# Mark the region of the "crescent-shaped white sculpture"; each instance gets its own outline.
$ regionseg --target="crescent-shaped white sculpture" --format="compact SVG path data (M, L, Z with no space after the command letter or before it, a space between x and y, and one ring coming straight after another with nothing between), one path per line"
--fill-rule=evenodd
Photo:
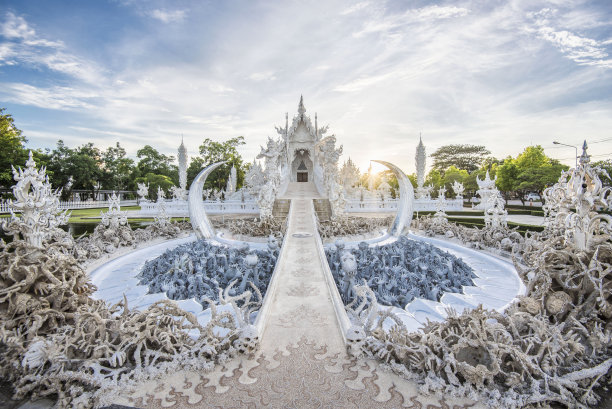
M396 237L400 236L405 226L409 226L413 216L414 190L411 182L401 169L389 162L378 160L373 161L387 166L396 176L400 190L400 194L396 216L388 232L390 236Z
M226 162L222 161L210 165L200 172L193 181L190 187L188 200L190 221L198 239L209 239L215 237L215 232L206 214L202 201L203 190L205 181L211 172Z

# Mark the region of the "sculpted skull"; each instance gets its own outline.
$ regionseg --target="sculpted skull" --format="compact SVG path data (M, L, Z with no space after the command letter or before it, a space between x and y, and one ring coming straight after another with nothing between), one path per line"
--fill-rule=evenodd
M366 335L362 327L357 326L353 324L347 331L345 335L347 343L347 351L350 356L357 357L363 355L363 346L365 342Z
M347 251L346 251L342 253L341 259L341 263L342 269L347 275L354 276L356 272L357 268L357 264L355 258L355 256L351 253Z
M249 355L254 353L258 349L259 345L259 341L258 332L255 326L251 325L248 325L240 330L238 339L234 341L233 345L240 353Z

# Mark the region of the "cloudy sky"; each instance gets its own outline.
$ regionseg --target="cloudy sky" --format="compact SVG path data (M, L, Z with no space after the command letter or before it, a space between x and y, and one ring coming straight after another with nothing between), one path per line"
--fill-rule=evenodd
M13 115L33 147L53 147L60 137L71 147L91 141L104 148L119 141L133 157L137 149L149 143L167 154L175 154L182 134L192 155L205 137L220 140L243 134L248 144L240 150L246 160L252 159L268 136L276 137L274 126L284 124L284 113L295 114L301 93L309 115L317 111L320 125L328 124L344 148L343 160L351 156L364 171L372 158L393 161L408 172L414 172L414 152L421 132L429 153L447 143L485 144L496 157L515 156L529 144L542 144L550 155L572 165L574 150L552 146L553 139L576 146L586 137L595 160L612 157L612 4L609 0L595 1L536 0L431 2L427 1L232 1L183 1L133 0L64 2L3 0L0 9L0 105Z

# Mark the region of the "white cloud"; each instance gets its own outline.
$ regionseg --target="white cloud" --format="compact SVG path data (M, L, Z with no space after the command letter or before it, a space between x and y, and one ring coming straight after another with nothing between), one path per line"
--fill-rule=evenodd
M276 77L274 71L267 71L265 72L259 72L249 75L249 78L254 81L272 81L276 79Z
M367 1L363 1L349 7L344 10L339 14L344 15L346 15L354 13L359 11L369 6L371 4Z
M61 87L57 86L48 88L39 88L28 84L20 83L0 83L0 97L5 100L18 104L34 106L41 108L49 109L68 110L77 108L82 109L93 109L96 107L88 101L97 95L94 93L69 87Z
M34 68L42 67L77 78L86 82L97 83L101 78L97 68L94 64L65 51L65 44L61 41L53 41L40 37L24 18L7 11L4 21L0 23L0 32L7 40L0 43L0 66L23 64Z
M595 65L608 68L612 68L612 59L608 58L609 55L606 49L606 45L610 45L610 41L600 41L584 36L575 33L559 27L560 23L565 20L558 16L558 10L549 8L544 8L537 12L526 14L533 19L534 28L529 30L536 32L539 37L551 43L556 47L570 59L577 63L584 65ZM574 20L580 18L574 16Z
M155 9L148 12L149 16L162 22L167 24L168 23L179 22L183 21L186 16L186 10L171 10L159 9Z
M542 10L547 3L525 6L523 1L503 2L485 7L469 1L407 9L400 4L374 2L357 7L343 0L328 0L325 5L327 19L322 19L318 8L290 2L268 5L252 1L207 21L210 9L190 9L185 31L158 24L153 31L117 39L110 52L94 64L66 46L47 47L26 45L23 36L34 42L49 37L33 31L26 21L15 21L8 32L21 34L0 44L0 65L12 62L54 69L80 79L84 63L96 68L97 81L75 82L66 87L18 80L1 83L0 100L70 112L65 127L28 126L24 130L33 143L49 142L54 134L71 144L82 143L83 135L91 136L93 142L107 147L118 140L132 153L147 143L166 153L175 154L182 133L188 148L195 151L205 136L218 140L243 134L248 144L239 149L246 161L252 160L267 136L276 137L274 126L284 124L284 113L295 114L300 94L304 95L308 115L318 112L319 125L328 124L344 148L342 161L351 156L363 170L371 158L391 158L406 171L413 172L414 150L421 131L429 153L445 143L470 143L487 145L498 158L516 154L531 142L543 143L553 136L570 141L574 134L604 139L612 126L612 71L585 64L606 60L608 34L599 35L579 28L582 20L591 28L600 26L590 10L582 17L579 9L561 10L528 15L530 10ZM103 59L110 57L121 63L108 70ZM174 40L176 51L169 62L168 49ZM159 49L158 38L164 38L164 50Z

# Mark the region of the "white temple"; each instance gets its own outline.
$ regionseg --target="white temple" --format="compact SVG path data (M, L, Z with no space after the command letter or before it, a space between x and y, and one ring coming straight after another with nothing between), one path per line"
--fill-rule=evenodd
M321 195L325 196L323 168L315 151L315 146L327 132L328 126L318 128L317 113L313 124L309 116L307 116L302 97L300 97L297 115L293 117L290 125L287 112L285 128L275 127L281 137L280 144L280 184L278 194L282 195L286 190L290 182L313 182Z

